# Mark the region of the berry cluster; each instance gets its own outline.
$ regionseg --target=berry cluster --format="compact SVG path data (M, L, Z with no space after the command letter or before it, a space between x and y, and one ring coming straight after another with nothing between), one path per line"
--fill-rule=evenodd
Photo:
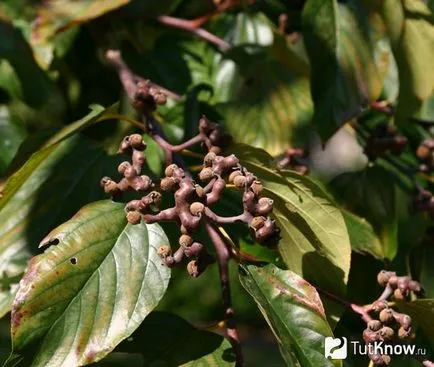
M288 148L282 157L277 161L277 167L281 169L288 169L293 170L297 172L302 175L308 174L308 168L306 160L307 156L307 150L299 148Z
M163 195L158 191L151 191L156 185L147 175L140 175L145 159L143 152L146 147L141 135L135 134L128 136L122 141L119 152L132 155L132 162L122 162L117 169L123 177L118 183L108 177L102 178L101 183L106 193L117 198L123 191L132 190L145 194L141 199L129 201L126 205L125 210L128 223L137 224L144 220L147 224L162 221L172 221L178 224L180 229L179 246L173 253L169 246L163 246L158 250L166 265L171 267L181 263L184 258L194 258L187 264L187 269L190 275L196 277L202 273L206 267L214 261L204 245L193 238L203 222L219 225L241 222L245 223L249 226L252 236L257 242L266 246L273 246L279 241L279 231L274 222L269 216L273 208L273 200L260 196L263 188L257 178L243 167L235 155L224 156L216 154L216 136L211 135L220 129L203 117L199 123L200 134L208 134L210 146L205 139L205 145L210 150L204 158L203 168L199 174L199 179L207 183L203 186L198 184L181 168L174 164L168 165L165 170L165 177L158 183L161 191L173 193L175 205L170 208L159 210ZM231 217L222 217L213 212L210 206L218 202L226 185L226 181L244 190L243 195L243 214Z
M368 157L370 161L374 161L377 158L383 156L388 152L392 153L394 155L400 155L404 150L406 146L407 142L407 138L404 136L399 134L396 128L393 124L389 123L379 123L376 127L373 133L367 138L365 149L365 153Z
M416 151L416 154L418 158L422 161L422 163L419 167L420 172L426 172L431 171L434 167L434 139L432 138L428 138L423 141L419 146Z
M387 299L392 296L396 301L409 300L412 292L417 295L421 295L423 290L420 284L406 276L397 276L395 272L382 270L377 277L378 283L385 288L382 294L377 300L367 307L367 312L372 312L378 316L375 319L368 315L367 323L367 327L363 332L363 338L366 344L370 344L374 342L380 342L391 343L399 341L413 338L412 321L410 316L393 310L389 305ZM390 364L391 359L390 355L369 354L369 358L378 366Z

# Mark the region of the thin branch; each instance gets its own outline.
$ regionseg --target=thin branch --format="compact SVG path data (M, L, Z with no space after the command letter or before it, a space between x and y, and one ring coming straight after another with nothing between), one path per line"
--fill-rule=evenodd
M247 223L251 218L251 214L247 212L243 212L242 214L235 216L228 217L224 217L220 216L213 212L210 208L206 207L205 206L204 212L203 214L209 219L214 222L218 224L232 224L236 222L240 222Z
M157 18L160 23L170 27L180 29L188 32L193 34L206 41L218 46L221 50L225 52L229 50L232 46L227 42L208 31L202 28L196 28L192 25L191 21L186 20L165 15L162 15Z
M231 300L229 276L229 261L231 258L231 253L215 227L209 222L205 220L205 227L209 236L213 243L215 248L219 269L223 304L225 311L225 320L227 337L233 348L236 358L236 367L240 367L244 365L243 357L234 318L234 311Z

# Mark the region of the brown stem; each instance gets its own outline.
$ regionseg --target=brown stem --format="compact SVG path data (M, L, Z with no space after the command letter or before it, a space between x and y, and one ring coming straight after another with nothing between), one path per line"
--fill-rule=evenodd
M154 223L160 221L170 221L176 219L178 215L177 213L177 209L175 208L168 208L156 214L144 214L143 217L144 221L149 224Z
M119 50L107 50L105 57L107 61L113 65L117 69L119 76L119 78L122 84L125 91L130 99L133 100L137 89L134 75L132 72L122 59L121 54Z
M209 236L213 243L215 248L219 268L221 288L222 290L222 297L225 313L226 335L232 346L236 357L236 367L242 367L244 364L242 352L234 318L234 311L231 300L229 276L229 261L231 258L231 252L216 229L209 221L205 221L205 227Z
M232 224L236 222L240 222L247 223L252 218L251 214L247 212L243 212L242 214L236 216L226 217L222 217L213 212L210 208L206 207L205 206L204 212L203 214L209 219L214 222L218 224Z
M434 367L434 363L432 361L428 360L421 360L423 361L419 361L421 362L423 366L428 367Z
M228 51L232 46L227 42L206 30L201 28L196 28L193 26L191 21L186 20L165 15L162 15L157 18L160 23L170 27L184 30L193 34L219 47L223 51Z

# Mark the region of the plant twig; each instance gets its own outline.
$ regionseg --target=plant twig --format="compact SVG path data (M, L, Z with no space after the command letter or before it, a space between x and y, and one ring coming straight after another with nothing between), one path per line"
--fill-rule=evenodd
M231 253L215 227L209 222L205 220L205 227L210 238L214 245L216 252L219 269L223 304L225 311L225 320L227 337L233 348L236 359L236 367L240 367L244 365L242 353L238 335L234 318L234 311L231 300L229 276L229 261L231 258Z
M157 18L160 23L170 27L180 29L191 33L206 41L219 47L224 52L228 51L232 46L227 42L208 31L202 28L197 28L193 26L191 21L186 20L165 15L162 15Z

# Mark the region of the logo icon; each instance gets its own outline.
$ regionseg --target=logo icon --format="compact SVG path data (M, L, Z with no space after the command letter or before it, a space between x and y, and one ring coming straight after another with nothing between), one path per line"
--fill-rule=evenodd
M346 359L347 357L347 338L345 337L340 338L326 337L325 339L324 350L324 354L326 358L332 357L330 358L332 359Z

